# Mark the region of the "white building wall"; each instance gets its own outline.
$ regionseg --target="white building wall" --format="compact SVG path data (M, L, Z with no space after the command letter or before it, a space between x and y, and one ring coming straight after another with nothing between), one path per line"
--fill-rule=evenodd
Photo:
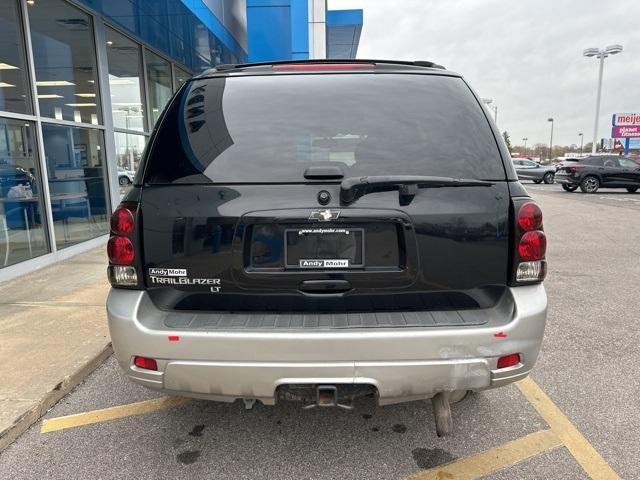
M326 8L327 10L326 0L309 0L309 59L325 59L327 54L326 49Z

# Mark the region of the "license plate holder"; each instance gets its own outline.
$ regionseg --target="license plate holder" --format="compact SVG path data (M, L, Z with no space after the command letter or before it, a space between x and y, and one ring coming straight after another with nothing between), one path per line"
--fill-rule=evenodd
M316 270L320 269L337 270L364 268L365 263L364 254L364 232L363 228L335 227L322 226L324 227L310 227L290 229L286 229L284 237L285 267L289 269Z

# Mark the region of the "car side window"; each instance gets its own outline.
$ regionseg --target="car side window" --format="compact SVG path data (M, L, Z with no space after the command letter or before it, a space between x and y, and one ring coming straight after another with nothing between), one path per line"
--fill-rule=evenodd
M522 165L522 162L519 160L513 160L513 165L517 167Z
M640 164L638 164L631 160L624 158L620 158L619 161L620 165L624 168L640 168Z
M604 160L604 165L605 167L614 168L619 167L618 159L610 157Z
M592 157L585 159L582 163L586 165L599 166L603 166L603 159L600 157Z

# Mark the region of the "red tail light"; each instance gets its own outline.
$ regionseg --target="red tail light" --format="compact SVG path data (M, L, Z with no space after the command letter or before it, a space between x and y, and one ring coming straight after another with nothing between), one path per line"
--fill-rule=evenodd
M499 358L497 362L497 368L500 369L510 367L516 365L520 362L520 355L516 353L517 354L512 354L504 356Z
M538 230L539 231L530 231L525 233L520 240L518 247L518 253L521 259L525 261L535 261L544 259L546 251L546 238L543 232Z
M514 199L514 205L516 213L514 233L515 237L515 250L514 255L512 284L532 283L541 282L546 274L546 263L545 258L547 242L543 227L543 216L540 208L535 202L529 199Z
M521 205L518 211L517 220L518 224L522 230L526 232L542 228L542 212L536 203L530 201Z
M109 279L112 286L133 288L138 287L138 256L136 252L137 237L136 218L139 216L137 210L139 204L132 202L125 202L116 209L111 218L111 236L107 245L107 251L110 263L109 270Z
M135 259L135 250L133 244L129 238L124 236L111 236L107 245L108 256L111 263L118 265L131 265Z
M135 356L134 359L134 365L139 368L149 370L156 371L158 370L157 363L155 359L145 357Z
M577 166L571 166L565 167L565 170L569 173L576 173L577 171L585 167L579 165Z
M375 64L363 63L292 63L290 64L285 64L275 65L271 68L275 71L325 71L348 70L356 70L373 69Z
M129 235L133 232L135 225L134 217L132 212L128 208L122 207L118 207L111 217L111 229L114 234L123 235Z

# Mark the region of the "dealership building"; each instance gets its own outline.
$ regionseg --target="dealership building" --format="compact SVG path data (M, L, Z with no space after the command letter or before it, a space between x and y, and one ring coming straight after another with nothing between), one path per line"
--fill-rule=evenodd
M327 11L325 0L0 0L0 282L106 243L110 214L130 184L149 136L162 111L174 92L191 76L219 64L277 60L327 58L355 58L362 26L362 10Z

